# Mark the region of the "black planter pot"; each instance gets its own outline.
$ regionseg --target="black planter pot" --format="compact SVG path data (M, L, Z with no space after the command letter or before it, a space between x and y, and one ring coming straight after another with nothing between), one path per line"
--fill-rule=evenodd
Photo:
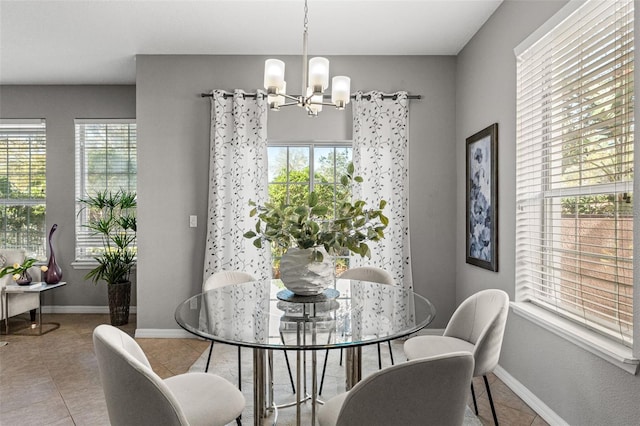
M122 283L107 284L108 290L108 296L110 316L111 325L116 326L128 324L131 290L131 281L127 281Z

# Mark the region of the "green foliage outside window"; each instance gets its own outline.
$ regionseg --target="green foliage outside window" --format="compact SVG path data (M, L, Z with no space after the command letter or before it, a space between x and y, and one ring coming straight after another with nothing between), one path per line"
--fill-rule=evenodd
M336 200L346 199L349 195L348 188L336 181L342 176L346 174L348 165L351 161L351 147L327 146L317 146L313 148L306 146L295 146L291 147L271 147L269 151L270 175L268 188L269 196L269 202L275 205L289 204L294 205L302 205L307 203L311 186L311 178L313 173L313 191L318 195L318 205L327 209L327 219L335 219L335 210ZM279 278L279 266L280 258L286 249L272 243L271 248L272 252L274 277ZM337 274L347 269L349 261L347 248L338 257L334 257ZM314 154L314 163L312 168L309 156L312 149Z
M3 231L0 246L7 248L24 248L29 255L41 260L45 259L45 238L46 158L44 150L44 140L35 140L31 142L31 146L20 146L28 142L21 140L6 139L0 142L0 149L9 150L8 144L12 144L10 156L0 158L0 221Z

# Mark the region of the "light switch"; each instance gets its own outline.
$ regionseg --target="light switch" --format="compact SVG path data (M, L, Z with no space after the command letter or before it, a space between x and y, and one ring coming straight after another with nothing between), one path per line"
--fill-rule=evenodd
M196 228L197 226L197 216L195 215L190 215L189 218L189 226L192 228Z

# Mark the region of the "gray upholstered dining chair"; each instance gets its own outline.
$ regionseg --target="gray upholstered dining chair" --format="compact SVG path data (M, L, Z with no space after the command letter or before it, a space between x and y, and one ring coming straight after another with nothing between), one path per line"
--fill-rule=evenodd
M489 289L478 292L466 299L456 310L448 323L443 336L418 336L408 339L404 344L404 351L408 360L412 360L455 351L469 351L474 355L475 365L473 377L483 376L495 424L499 425L491 394L489 383L486 375L494 370L498 363L508 314L509 298L506 292L496 289ZM475 412L479 414L472 382L471 388Z
M406 362L377 371L356 384L351 390L328 400L318 411L318 421L321 426L388 425L423 425L458 426L463 424L469 385L472 377L474 362L472 353L466 352L455 352Z
M348 269L337 277L341 279L348 279L366 281L384 284L393 285L395 284L393 277L386 271L380 268L371 266L365 266L361 267L356 267ZM326 350L319 390L319 394L322 393L329 351L328 349ZM380 343L377 343L378 359L379 369L382 369L381 352ZM393 353L390 340L388 344L391 365L394 365ZM342 365L342 348L340 354L340 365Z
M245 398L235 386L220 376L204 373L189 373L181 374L162 380L152 369L143 351L133 338L119 329L110 325L103 324L95 328L93 334L93 342L106 401L110 423L117 426L172 425L225 425L234 420L240 425L240 416L245 406Z
M229 285L233 285L256 281L256 280L251 274L241 271L220 271L213 274L204 282L202 290L204 292ZM242 390L241 381L241 367L242 363L241 352L241 347L238 345L238 388ZM285 358L293 391L295 394L295 387L291 371L287 353L288 352L284 351ZM213 339L211 342L205 369L205 372L208 372L214 344Z

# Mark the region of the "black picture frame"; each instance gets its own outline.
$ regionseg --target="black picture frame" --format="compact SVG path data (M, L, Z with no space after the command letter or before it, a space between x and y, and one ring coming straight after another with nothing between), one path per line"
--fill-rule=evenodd
M498 178L497 174L498 166L497 146L498 142L498 123L494 123L466 139L466 250L466 263L497 272L498 268Z

